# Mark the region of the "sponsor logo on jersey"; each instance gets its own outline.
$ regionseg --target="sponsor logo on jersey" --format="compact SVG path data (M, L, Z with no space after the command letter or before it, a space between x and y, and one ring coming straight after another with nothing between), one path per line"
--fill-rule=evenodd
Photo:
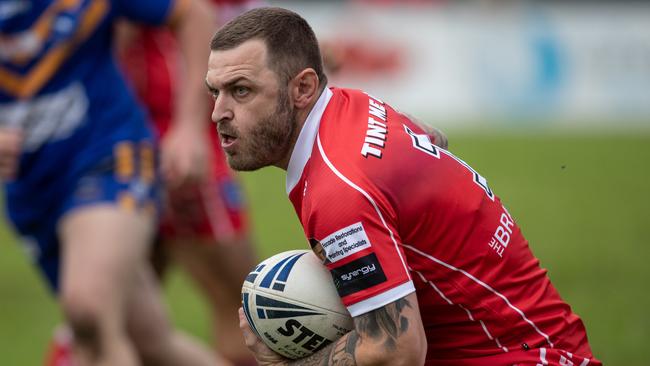
M5 21L25 12L29 11L32 5L31 2L20 0L6 0L0 3L0 20ZM0 50L0 56L2 53Z
M312 245L312 249L320 258L325 257L324 263L334 263L351 255L370 247L371 245L366 233L361 222L358 222L339 230L319 241L315 240L314 242L310 241Z
M494 233L488 245L499 257L503 257L504 251L508 247L513 231L514 225L514 221L507 210L503 205L503 211L500 217L499 223L496 228Z
M364 256L342 266L332 269L331 272L336 287L340 296L342 297L364 290L379 284L385 282L387 279L375 253Z
M365 157L372 156L379 158L381 158L387 135L387 115L385 105L382 101L369 95L369 109L367 130L361 150L361 154Z
M278 291L283 292L289 275L295 264L301 256L305 254L305 252L295 254L283 259L272 267L262 280L259 286L262 288L271 288Z
M0 114L2 118L0 125L20 129L25 133L23 145L23 152L34 152L45 143L59 141L67 138L72 135L75 130L85 122L89 107L89 103L84 86L79 83L74 83L53 93L27 100L21 99L8 103L0 104Z

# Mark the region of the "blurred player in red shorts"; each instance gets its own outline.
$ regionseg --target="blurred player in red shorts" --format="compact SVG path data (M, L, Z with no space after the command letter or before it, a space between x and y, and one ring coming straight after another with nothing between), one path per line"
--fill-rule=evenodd
M180 47L170 31L139 26L128 38L123 51L125 70L143 104L149 112L161 141L162 170L167 186L166 208L161 221L160 239L166 252L190 274L208 300L212 315L215 348L224 356L237 365L252 364L253 360L238 330L237 309L240 305L240 292L243 279L256 262L249 235L246 209L239 183L226 163L216 130L209 122L209 99L204 90L204 81L185 80L182 65L178 56ZM218 25L254 5L251 1L213 1ZM175 121L183 118L198 118L199 134L188 134L178 129ZM203 167L195 165L197 160L205 159ZM196 113L204 109L204 114Z

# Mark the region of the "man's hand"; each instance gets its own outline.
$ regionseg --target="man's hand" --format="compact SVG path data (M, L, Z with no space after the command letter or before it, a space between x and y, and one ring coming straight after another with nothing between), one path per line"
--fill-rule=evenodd
M186 184L199 183L208 176L212 155L209 138L209 99L206 93L204 84L205 78L206 63L209 53L209 46L216 22L212 5L207 0L191 0L183 17L173 20L172 27L182 54L182 66L176 79L176 96L174 102L174 114L172 118L172 126L162 141L161 152L162 172L168 186L173 189Z
M23 134L21 130L13 128L0 127L0 180L8 181L14 179L17 173L19 159L23 141Z
M432 139L433 144L443 149L448 150L448 140L446 136L443 132L438 129L423 122L409 114L405 114L409 119L419 127L424 130L427 135Z
M417 122L420 127L432 138L434 145L446 150L448 149L448 140L446 136L443 132L436 128L432 126L427 125L423 123Z
M212 153L208 139L208 131L203 131L196 125L186 124L188 125L176 124L171 128L163 139L161 145L161 169L165 182L171 188L178 188L186 184L195 184L203 181L207 178L211 168L209 164L212 157ZM197 113L198 118L203 118L203 114Z
M242 308L240 306L239 311L239 325L244 337L246 346L252 351L260 366L273 366L288 365L288 360L272 350L262 342L256 334L252 330L245 316Z

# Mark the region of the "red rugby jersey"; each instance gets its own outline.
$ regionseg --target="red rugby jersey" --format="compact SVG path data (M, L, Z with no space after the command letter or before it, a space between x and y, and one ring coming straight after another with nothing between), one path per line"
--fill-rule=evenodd
M600 361L593 359L582 322L560 297L529 248L514 220L489 187L486 180L467 164L447 151L434 146L427 135L405 116L378 99L357 90L331 88L324 91L309 116L301 132L291 157L287 173L287 191L313 249L321 258L331 272L339 294L353 316L364 314L416 291L428 342L427 365L599 365Z

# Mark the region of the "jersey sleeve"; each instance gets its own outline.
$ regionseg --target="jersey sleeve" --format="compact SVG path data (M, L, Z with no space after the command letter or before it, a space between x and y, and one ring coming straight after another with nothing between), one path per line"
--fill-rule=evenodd
M171 24L175 22L186 12L191 0L113 0L118 16L122 16L132 21L153 25Z
M406 260L390 209L380 199L376 199L359 187L350 186L341 180L336 186L328 188L331 193L313 205L306 231L312 249L321 259L330 271L338 292L352 316L357 316L379 308L412 293L415 289L410 277Z

